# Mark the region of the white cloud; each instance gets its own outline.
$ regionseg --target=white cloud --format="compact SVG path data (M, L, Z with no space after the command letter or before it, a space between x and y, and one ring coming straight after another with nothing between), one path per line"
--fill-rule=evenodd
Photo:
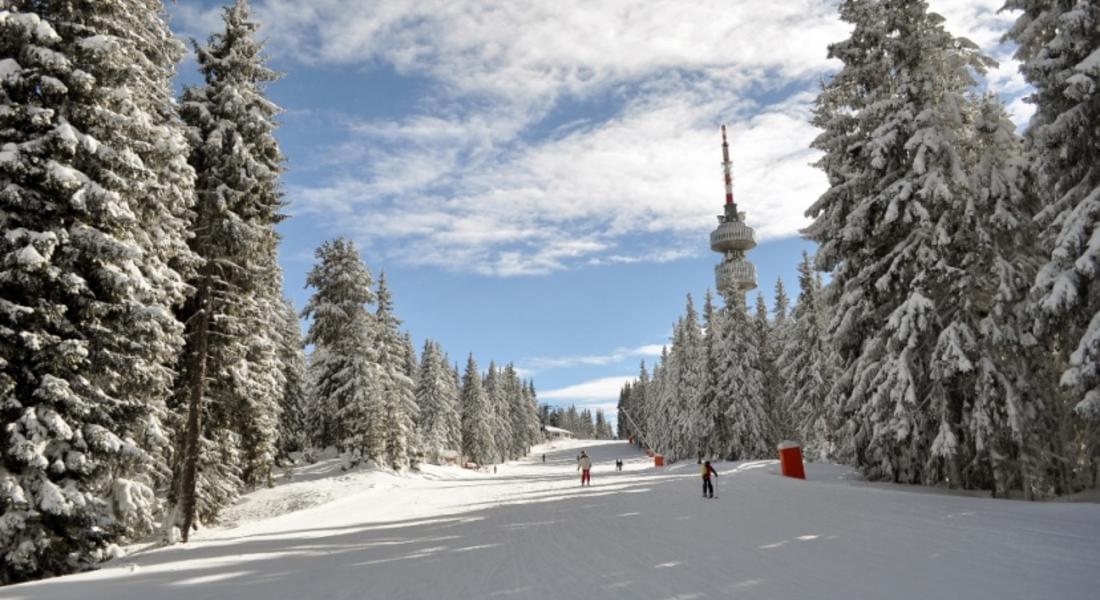
M625 375L600 378L557 389L546 391L538 391L539 400L557 400L570 401L580 404L586 401L603 401L617 400L624 384L634 379L634 375Z
M314 152L319 179L287 190L292 212L309 215L339 233L352 236L389 260L502 276L543 274L582 265L671 261L707 251L705 237L722 202L718 124L729 122L738 200L761 239L792 236L808 223L802 213L826 189L825 177L810 165L818 155L808 147L817 132L808 122L817 81L837 66L826 58L826 44L846 38L848 26L837 19L834 2L824 0L651 2L639 0L583 0L494 2L447 0L349 2L334 0L265 0L254 3L272 54L286 61L347 67L350 77L380 64L427 81L427 91L405 117L390 121L349 118L341 125L346 137ZM1013 119L1026 119L1029 107L1014 100L1026 88L1000 39L1015 15L997 12L1004 0L931 0L953 33L969 37L1003 62L987 78L987 84L1007 98ZM210 26L211 12L181 8L175 11L191 30Z
M526 360L524 365L530 373L552 369L582 366L602 366L620 363L628 359L653 357L660 356L663 346L659 344L648 344L631 348L620 347L607 354L591 355L578 355L554 357L537 357Z

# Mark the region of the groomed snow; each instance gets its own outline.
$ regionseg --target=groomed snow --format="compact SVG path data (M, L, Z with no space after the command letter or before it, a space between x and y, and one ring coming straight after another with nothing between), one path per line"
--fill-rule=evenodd
M775 461L719 463L718 500L702 500L696 465L688 462L654 469L649 459L624 443L563 440L534 451L528 460L499 466L497 473L428 466L417 476L378 472L340 472L335 461L322 462L296 474L294 481L249 495L228 514L237 525L202 530L188 544L140 552L112 561L99 571L1 589L4 599L88 600L203 599L434 599L757 598L1026 599L1095 598L1100 582L1100 508L1094 503L1031 503L930 493L926 490L861 483L846 467L807 464L808 482L778 477ZM574 457L584 447L594 460L592 487L580 489ZM625 458L624 473L615 473L613 462Z

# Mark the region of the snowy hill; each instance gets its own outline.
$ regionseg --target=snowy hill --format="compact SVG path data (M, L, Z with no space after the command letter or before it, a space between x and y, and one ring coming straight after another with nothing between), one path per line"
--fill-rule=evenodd
M0 598L66 600L223 599L529 598L533 599L798 598L1094 598L1100 582L1100 506L1090 503L1030 503L918 492L910 488L865 484L844 467L808 464L808 482L777 477L775 461L719 463L718 500L702 500L696 465L685 462L656 470L644 455L621 442L563 441L536 449L529 459L501 466L496 474L429 465L417 476L363 471L342 474L334 461L318 463L281 486L248 495L226 515L235 524L202 531L188 544L141 552L113 561L98 571L0 589ZM580 488L574 457L583 446L594 460L592 487ZM616 473L612 463L625 459L624 472Z

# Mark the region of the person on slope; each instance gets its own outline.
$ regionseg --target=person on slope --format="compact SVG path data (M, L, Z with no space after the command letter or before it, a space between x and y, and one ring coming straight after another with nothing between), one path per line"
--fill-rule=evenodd
M701 468L701 472L703 481L703 498L714 498L714 488L711 479L711 475L717 478L718 474L709 461L705 461Z
M578 468L581 472L581 486L590 485L590 480L591 460L583 450L578 459Z

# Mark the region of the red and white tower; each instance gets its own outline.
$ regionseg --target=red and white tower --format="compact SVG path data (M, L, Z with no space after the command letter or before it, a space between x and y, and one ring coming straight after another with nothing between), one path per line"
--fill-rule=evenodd
M745 225L745 213L738 211L733 194L732 165L729 155L729 148L726 136L726 126L722 125L722 135L723 167L725 182L725 199L724 214L718 216L719 225L710 235L711 250L723 254L722 262L715 266L717 290L729 301L733 294L742 294L757 287L755 266L745 259L745 253L756 245L753 229Z

